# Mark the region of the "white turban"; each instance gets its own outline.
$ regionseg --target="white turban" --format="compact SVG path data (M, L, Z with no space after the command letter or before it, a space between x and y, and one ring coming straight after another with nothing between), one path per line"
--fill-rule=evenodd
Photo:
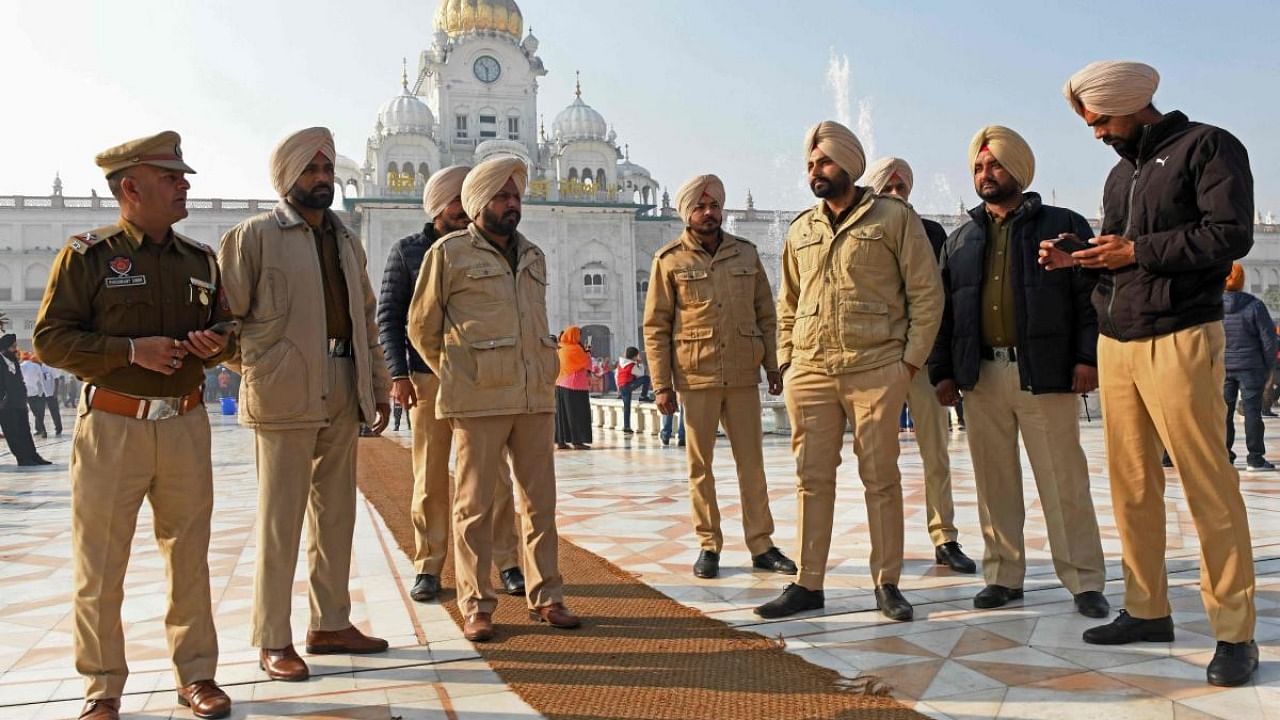
M270 160L271 177L273 186L280 197L285 197L318 152L323 155L331 162L335 162L336 154L333 137L329 129L322 127L312 127L297 132L287 137L278 144L273 151Z
M680 187L676 195L676 208L679 215L686 225L689 223L690 217L703 194L709 195L723 207L726 195L724 186L721 180L714 174L697 175Z
M486 160L477 165L468 172L462 184L461 191L462 204L467 215L474 220L479 220L483 209L496 194L504 187L508 180L514 180L518 191L522 196L526 186L528 172L524 161L518 157L499 155Z
M846 171L854 182L864 174L866 162L864 149L855 135L845 125L832 121L823 121L812 127L806 134L805 143L806 160L815 147L819 149L845 171Z
M907 192L909 195L913 187L913 173L909 164L903 159L890 156L879 160L869 166L864 179L867 186L877 193L881 193L895 175L906 185Z
M453 200L459 198L464 180L470 168L463 165L454 165L439 170L430 177L424 189L423 198L423 204L426 214L433 219L439 217Z
M1076 73L1069 79L1063 89L1063 93L1074 110L1081 115L1085 109L1100 115L1119 116L1134 114L1150 105L1159 84L1159 73L1152 67L1143 63L1123 61L1102 61L1092 63Z
M979 130L972 139L968 151L968 158L971 175L976 158L983 148L987 148L1000 164L1019 184L1021 190L1028 189L1034 177L1035 167L1034 154L1027 143L1018 133L1004 126L992 125Z

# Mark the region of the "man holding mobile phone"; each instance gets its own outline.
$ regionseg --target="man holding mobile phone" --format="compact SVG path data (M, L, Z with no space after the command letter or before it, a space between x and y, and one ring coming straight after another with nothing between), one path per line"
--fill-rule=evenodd
M929 365L940 403L953 406L963 391L969 421L967 439L972 455L984 549L983 571L987 586L973 598L977 609L997 608L1022 597L1026 565L1023 535L1025 517L1019 436L1030 460L1044 513L1054 567L1064 586L1072 593L1077 611L1088 617L1106 617L1110 607L1103 593L1105 569L1099 531L1090 491L1088 463L1080 442L1078 395L1096 389L1097 316L1089 300L1095 281L1093 274L1078 270L1059 274L1045 272L1037 263L1039 242L1047 238L1069 240L1093 235L1085 218L1070 210L1042 204L1039 194L1025 191L1034 177L1035 157L1025 140L1011 129L993 124L977 132L968 152L975 188L983 203L970 211L971 219L948 238L942 254L942 278L948 301Z

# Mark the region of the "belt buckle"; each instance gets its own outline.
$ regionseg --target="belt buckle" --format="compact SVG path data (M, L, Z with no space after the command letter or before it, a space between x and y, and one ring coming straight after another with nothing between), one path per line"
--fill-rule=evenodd
M153 399L149 401L147 412L144 419L155 421L170 419L179 415L178 408L180 400L169 399Z
M993 347L992 350L994 359L1000 361L1007 363L1013 362L1012 357L1011 349L1006 347Z

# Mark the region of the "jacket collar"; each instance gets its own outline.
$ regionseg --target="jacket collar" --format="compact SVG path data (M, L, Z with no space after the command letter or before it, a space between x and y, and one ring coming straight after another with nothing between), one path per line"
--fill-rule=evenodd
M842 230L853 225L856 221L866 214L878 199L876 194L869 187L860 187L860 196L857 201L845 214L842 220L834 225L828 215L825 201L820 199L811 215L811 222L827 226L830 230L832 239L839 234Z
M1010 220L1021 220L1025 218L1033 217L1040 212L1042 205L1041 196L1035 192L1023 192L1023 202L1010 215ZM989 223L989 216L984 204L979 204L967 212L973 221L981 227L986 228Z
M290 229L307 223L298 210L285 200L281 199L272 210L273 217L281 229ZM347 232L345 226L341 221L331 210L325 210L325 214L339 236Z
M1167 112L1158 122L1143 127L1139 139L1136 150L1121 146L1116 146L1116 151L1121 157L1132 162L1139 161L1145 161L1157 153L1159 149L1171 139L1185 131L1190 124L1188 117L1180 111Z
M530 263L540 254L539 250L518 231L515 231L512 238L517 244L518 269L522 269ZM466 231L470 236L472 246L478 249L486 250L498 254L502 254L483 234L473 222L468 227Z
M735 236L722 230L720 231L721 239L721 244L714 255L710 255L701 244L686 227L680 238L680 242L686 249L696 253L702 253L707 255L714 261L722 260L738 255L741 250L740 246L741 240Z

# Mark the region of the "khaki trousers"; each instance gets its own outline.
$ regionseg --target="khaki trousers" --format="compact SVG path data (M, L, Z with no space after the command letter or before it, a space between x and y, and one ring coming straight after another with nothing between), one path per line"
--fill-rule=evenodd
M207 560L213 502L209 421L203 406L175 418L158 421L139 420L89 409L82 398L70 461L74 586L74 641L76 670L85 678L85 695L88 699L121 697L128 673L121 617L124 580L140 506L145 497L153 508L155 539L166 565L168 604L165 618L166 636L178 687L215 677L219 649L212 614Z
M1044 515L1053 563L1058 577L1072 594L1104 590L1105 566L1098 525L1091 495L1087 460L1081 445L1078 415L1078 396L1072 393L1033 394L1021 389L1017 363L986 359L981 363L977 385L963 395L968 417L967 436L973 464L980 522L984 541L983 575L987 584L1022 589L1026 567L1024 538L1025 506L1018 442L1019 434L1030 461Z
M840 464L846 420L852 423L859 475L863 483L871 540L870 569L875 585L899 583L903 554L903 504L899 469L898 420L909 382L906 364L899 362L864 371L837 375L792 368L785 378L784 394L793 429L792 444L797 463L799 512L800 554L797 584L812 590L822 590L831 541L837 469Z
M439 385L439 377L430 373L412 373L411 379L418 401L409 411L413 431L412 458L414 485L411 514L415 535L414 563L417 573L440 576L445 562L450 528L451 502L449 462L453 431L449 420L436 418L435 409ZM519 566L517 525L514 512L512 482L504 449L502 462L498 463L498 476L493 508L494 516L493 561L496 569L503 570Z
M1165 475L1161 466L1161 447L1167 448L1180 477L1187 506L1194 520L1201 547L1201 596L1217 641L1240 642L1253 639L1255 622L1253 558L1248 520L1239 486L1239 476L1225 452L1225 406L1221 390L1224 379L1224 330L1221 322L1210 322L1160 336L1125 342L1100 336L1098 347L1102 408L1114 510L1122 545L1126 610L1137 618L1150 619L1170 615L1165 565L1166 531Z
M457 459L453 522L458 603L464 616L495 610L496 598L487 569L491 564L494 515L492 509L498 489L499 466L504 462L502 449L509 452L517 492L520 496L523 563L529 608L536 608L563 601L563 582L558 569L558 536L555 522L556 490L554 455L554 413L452 418Z
M954 509L950 470L948 412L938 401L934 385L929 381L927 368L922 368L912 380L908 388L907 403L914 425L916 439L924 468L926 509L928 517L928 531L934 547L957 540L958 532L954 524Z
M348 588L356 503L355 480L359 419L354 362L351 358L328 358L326 385L326 411L330 422L326 427L286 430L257 429L256 435L259 502L256 571L251 643L256 647L278 649L293 643L290 623L292 592L304 516L308 522L307 550L309 563L310 630L333 631L349 628L351 603Z
M761 554L773 547L771 536L774 530L763 463L761 407L758 386L745 387L697 389L680 392L685 408L689 481L693 524L702 550L721 552L723 543L712 463L718 426L723 424L737 468L745 542L752 556Z

